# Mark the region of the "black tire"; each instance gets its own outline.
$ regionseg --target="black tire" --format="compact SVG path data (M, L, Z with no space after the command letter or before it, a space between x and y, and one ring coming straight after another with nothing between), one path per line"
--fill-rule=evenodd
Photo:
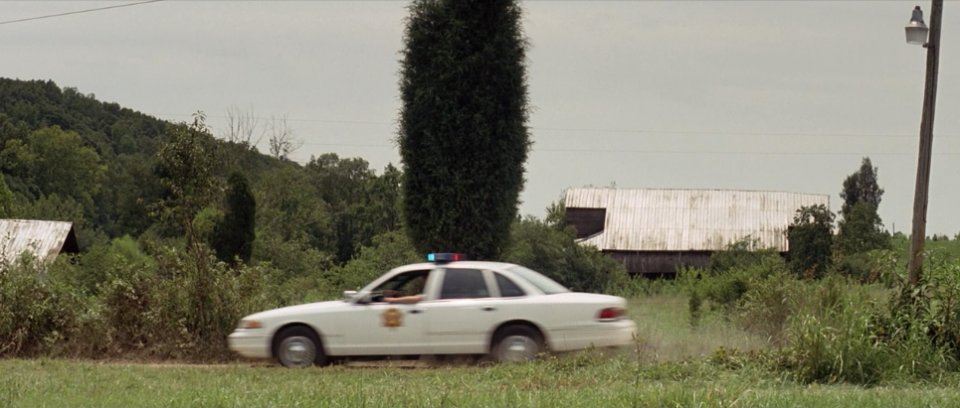
M278 362L282 365L289 368L302 368L314 365L325 365L328 360L323 350L322 345L317 336L311 329L301 326L296 326L284 329L275 337L274 355Z
M495 361L501 363L512 363L532 361L537 358L539 354L545 351L545 344L541 334L535 329L528 326L518 325L504 327L496 332L491 350L491 358Z

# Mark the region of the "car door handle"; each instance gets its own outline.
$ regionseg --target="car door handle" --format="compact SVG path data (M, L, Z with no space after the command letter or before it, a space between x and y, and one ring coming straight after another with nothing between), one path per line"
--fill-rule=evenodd
M415 309L409 311L410 314L418 314L422 312L423 312L423 310Z
M494 307L490 306L489 306L482 307L482 310L485 311L494 311L497 309Z

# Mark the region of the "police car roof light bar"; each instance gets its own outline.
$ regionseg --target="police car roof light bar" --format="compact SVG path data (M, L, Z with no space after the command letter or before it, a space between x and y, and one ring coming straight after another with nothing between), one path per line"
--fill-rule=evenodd
M428 262L451 262L465 260L464 254L456 253L428 253L427 258Z

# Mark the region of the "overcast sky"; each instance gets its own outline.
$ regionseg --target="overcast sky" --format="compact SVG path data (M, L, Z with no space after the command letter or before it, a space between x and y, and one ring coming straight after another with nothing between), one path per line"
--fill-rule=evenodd
M926 49L905 43L903 29L915 4L922 5L928 24L930 4L901 1L617 1L524 1L524 32L529 41L528 68L532 142L520 212L542 218L549 203L559 200L565 188L591 185L627 188L690 188L764 190L830 194L833 211L839 210L841 182L868 156L879 169L879 183L886 190L879 210L887 229L910 232ZM223 133L228 106L235 105L265 118L285 116L303 146L290 157L302 163L326 151L367 160L378 173L389 163L400 164L395 141L399 110L398 71L407 2L394 1L290 2L167 1L0 25L0 77L47 80L164 119L185 122L194 111L205 111L216 134ZM960 57L960 1L945 4L927 232L952 235L960 232ZM0 22L122 4L128 2L16 2L0 1Z

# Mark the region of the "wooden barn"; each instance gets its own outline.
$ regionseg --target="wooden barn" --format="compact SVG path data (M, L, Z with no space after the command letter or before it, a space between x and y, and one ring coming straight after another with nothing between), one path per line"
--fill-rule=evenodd
M36 220L12 219L0 219L0 265L8 265L13 263L27 251L43 263L50 263L61 253L78 253L79 249L73 225L69 222Z
M651 276L669 276L676 273L678 265L695 266L706 266L712 253L744 239L754 239L762 248L773 248L783 254L789 250L786 232L798 209L804 206L823 204L829 208L829 196L824 194L810 194L783 192L718 190L593 188L569 188L565 193L566 221L577 229L577 238L582 245L591 245L623 263L629 273Z

